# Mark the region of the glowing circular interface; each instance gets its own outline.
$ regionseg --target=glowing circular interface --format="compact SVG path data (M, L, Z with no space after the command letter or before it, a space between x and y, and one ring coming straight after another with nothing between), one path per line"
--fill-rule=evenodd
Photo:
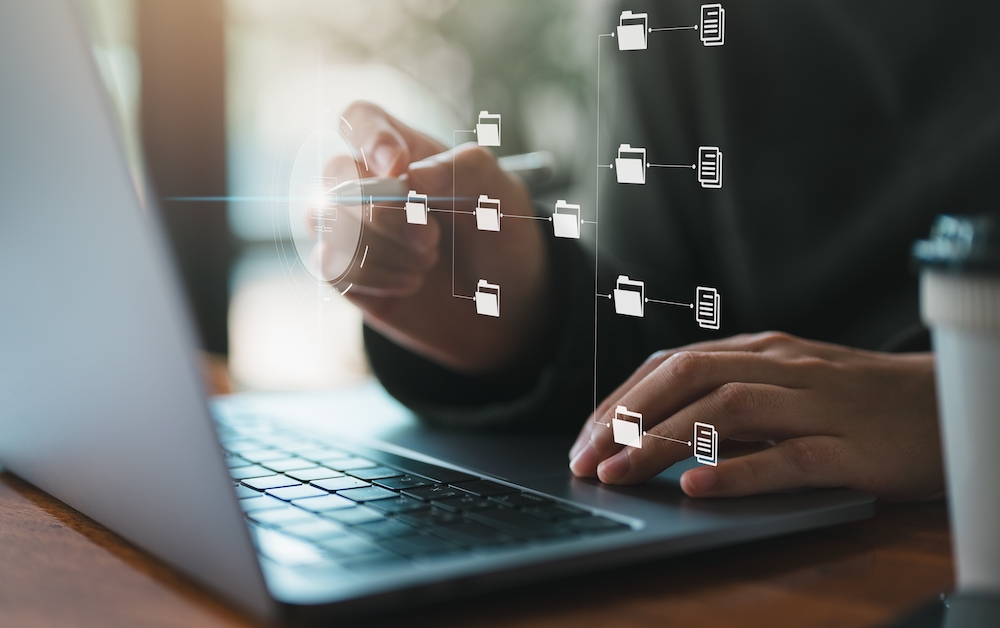
M357 182L362 178L352 147L338 130L322 127L309 132L298 146L292 160L287 192L288 204L289 231L298 259L315 279L336 283L342 280L356 262L363 229L363 206Z

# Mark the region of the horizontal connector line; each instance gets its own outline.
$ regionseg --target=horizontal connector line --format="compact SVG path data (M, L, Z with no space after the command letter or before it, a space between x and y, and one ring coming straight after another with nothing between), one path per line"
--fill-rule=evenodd
M596 296L599 297L610 299L612 298L612 295L608 294L605 294L597 293Z
M453 133L463 133L474 134L477 132L474 130L466 130L462 129L464 130L454 130Z
M669 301L646 298L643 301L647 302L684 307L692 309L694 308L694 304Z
M650 436L658 439L684 444L690 447L692 445L691 441L685 441L677 439L670 438L648 433L644 431L643 434L645 436Z
M595 221L581 220L581 223L584 224L594 224L594 225L598 224L597 221Z
M453 294L452 296L456 298L459 298L469 300L475 300L475 297L463 295Z
M610 37L614 38L615 37L614 33L609 33L607 34L600 34L599 33L598 38L605 37Z
M602 168L613 169L613 165L611 164L597 164L598 169L599 168Z
M548 217L528 216L518 215L502 214L501 212L500 217L503 218L530 219L547 221L551 222L552 218Z
M653 167L660 168L673 168L692 169L696 169L696 164L692 164L688 165L686 164L682 165L676 164L659 164L647 163L647 168Z
M461 214L474 215L474 212L470 211L456 210L445 209L433 208L427 208L427 212L433 212L448 213Z
M648 32L652 33L653 32L676 31L685 30L698 30L698 26L696 25L694 26L673 27L653 28L649 28Z

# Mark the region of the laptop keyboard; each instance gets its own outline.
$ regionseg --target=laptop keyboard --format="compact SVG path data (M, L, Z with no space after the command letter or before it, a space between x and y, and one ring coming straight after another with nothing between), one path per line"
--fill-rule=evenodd
M277 439L248 437L230 427L220 426L220 433L237 494L261 554L278 563L294 566L316 565L331 562L356 571L398 567L454 555L503 551L593 535L631 531L630 526L577 506L477 476L383 452L360 456L306 439L284 435Z

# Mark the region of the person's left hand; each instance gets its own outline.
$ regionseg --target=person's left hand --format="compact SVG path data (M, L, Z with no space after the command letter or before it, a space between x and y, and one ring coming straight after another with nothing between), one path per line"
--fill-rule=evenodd
M623 384L602 403L586 423L570 453L572 472L579 477L596 477L609 484L640 483L693 454L688 445L644 436L642 449L614 444L610 423L618 404L643 415L643 426L647 433L690 442L695 421L715 425L721 439L776 442L771 448L687 471L681 478L681 489L693 497L732 497L804 487L850 487L896 501L929 499L943 495L943 472L937 420L933 354L888 354L862 351L771 332L697 344L654 354Z

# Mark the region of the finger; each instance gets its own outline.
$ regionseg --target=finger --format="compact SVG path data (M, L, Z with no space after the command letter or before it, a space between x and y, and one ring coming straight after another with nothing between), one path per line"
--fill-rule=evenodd
M418 258L412 253L387 241L383 240L375 245L369 245L367 254L364 258L364 264L355 264L347 275L338 281L339 289L346 289L347 285L352 285L351 290L366 294L385 296L398 296L409 295L419 287L421 278L437 261L436 254L430 259ZM320 242L314 246L312 254L314 267L321 269L322 275L331 278L332 273L346 265L344 260L338 258L335 250L327 242Z
M350 126L349 139L362 154L362 165L366 172L365 176L383 176L394 177L403 174L410 162L441 151L443 146L394 119L381 108L369 102L359 101L350 105L341 116Z
M473 143L467 143L411 164L407 175L417 191L433 196L455 196L475 199L482 194L502 199L516 186L524 186L523 182L502 170L496 157L490 150Z
M671 465L692 455L695 423L708 423L717 429L721 441L734 434L747 433L764 435L766 439L785 438L815 433L815 426L807 419L803 421L802 391L773 385L729 382L685 407L665 421L648 427L643 416L642 448L627 447L600 463L596 474L603 482L611 484L631 484L644 481L658 474Z
M794 388L803 386L803 376L791 365L773 357L757 353L724 351L716 352L680 351L670 356L621 397L618 404L643 415L643 424L656 425L684 407L727 382L765 383ZM594 431L587 451L580 454L571 470L580 477L594 477L597 473L597 465L620 451L621 445L614 443L611 426L615 408L610 408L598 418L610 428Z
M854 478L850 470L856 466L859 452L847 439L829 436L812 436L788 440L764 451L719 462L717 467L702 467L686 471L681 478L681 488L691 497L736 497L806 487L814 488L847 486L853 483Z

